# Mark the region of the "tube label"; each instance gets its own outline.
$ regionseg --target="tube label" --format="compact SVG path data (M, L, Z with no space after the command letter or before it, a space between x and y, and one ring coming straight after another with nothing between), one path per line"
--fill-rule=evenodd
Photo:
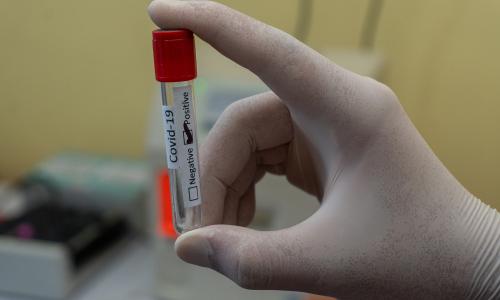
M166 155L167 165L168 169L175 169L179 168L179 156L177 142L176 125L175 123L174 112L169 106L163 105L163 112L164 136L166 148Z
M176 133L178 144L179 170L180 174L179 178L184 201L185 208L196 206L201 204L200 176L199 171L198 148L196 130L197 132L193 101L192 86L183 86L181 87L174 87L173 91L174 103L175 126L177 129Z

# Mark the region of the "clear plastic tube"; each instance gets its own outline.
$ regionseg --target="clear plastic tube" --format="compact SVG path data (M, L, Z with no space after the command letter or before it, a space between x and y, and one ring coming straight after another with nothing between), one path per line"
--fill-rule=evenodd
M166 157L169 174L173 213L175 228L178 233L185 232L201 226L201 195L199 171L198 150L197 133L193 81L173 82L161 82L161 96L162 96L164 128L166 148Z

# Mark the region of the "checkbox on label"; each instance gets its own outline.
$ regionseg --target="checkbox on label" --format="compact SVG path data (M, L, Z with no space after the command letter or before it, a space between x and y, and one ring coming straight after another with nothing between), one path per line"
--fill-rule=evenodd
M189 187L188 190L189 201L193 201L198 200L199 197L198 188L199 187L195 186L193 187Z

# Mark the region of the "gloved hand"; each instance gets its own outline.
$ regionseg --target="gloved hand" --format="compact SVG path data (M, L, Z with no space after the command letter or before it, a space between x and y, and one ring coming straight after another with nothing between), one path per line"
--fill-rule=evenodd
M203 224L209 226L186 233L177 240L176 249L179 256L188 262L217 270L244 288L295 290L352 299L500 299L499 255L500 227L499 215L470 194L448 171L434 154L415 128L390 89L377 81L355 74L336 65L285 33L217 3L206 1L156 0L148 7L152 19L160 28L188 28L223 54L258 75L273 91L236 102L225 111L201 148L201 166L203 202ZM316 196L322 204L319 210L307 220L288 229L269 232L260 232L242 227L251 221L255 207L255 184L266 172L285 175L292 184Z

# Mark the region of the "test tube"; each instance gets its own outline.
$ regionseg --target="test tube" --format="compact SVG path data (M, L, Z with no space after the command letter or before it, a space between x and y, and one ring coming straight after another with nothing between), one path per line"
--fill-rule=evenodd
M193 81L197 77L194 37L191 31L183 29L153 31L153 48L156 79L160 82L160 87L162 102L162 114L163 118L166 158L169 176L174 225L177 232L181 233L201 226L201 206L202 200L201 196L198 153L197 130Z

